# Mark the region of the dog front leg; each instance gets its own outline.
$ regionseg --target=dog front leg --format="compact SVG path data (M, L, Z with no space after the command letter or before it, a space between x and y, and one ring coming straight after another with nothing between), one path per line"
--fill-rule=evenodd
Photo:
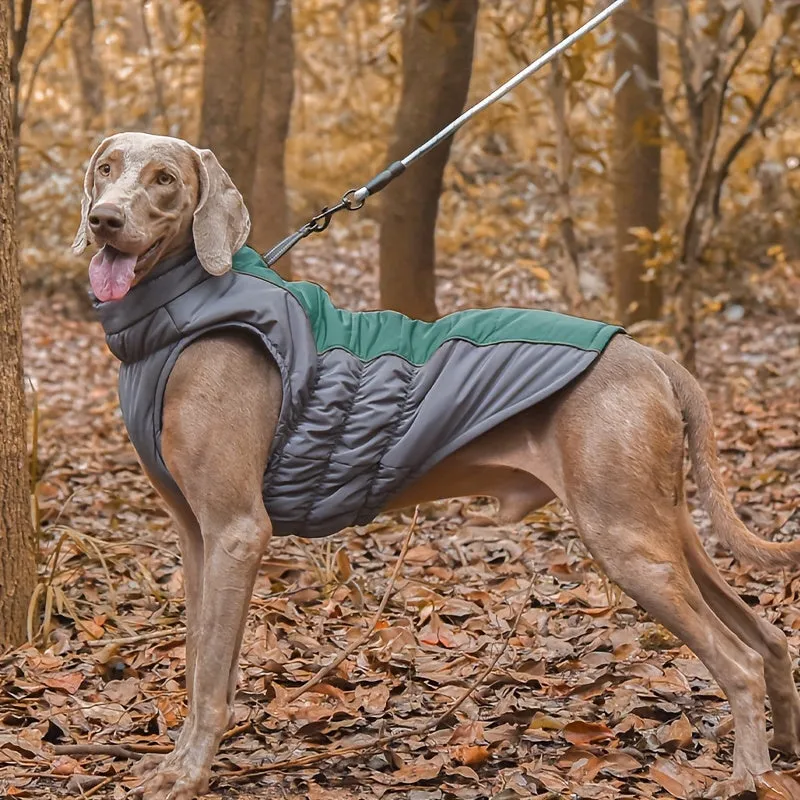
M211 765L231 715L233 696L229 689L229 677L236 667L252 591L261 559L271 535L271 524L262 504L260 511L236 517L223 526L202 526L204 547L203 590L199 637L194 672L192 708L178 747L144 786L144 800L188 800L207 791Z
M182 562L186 617L186 678L187 704L191 713L194 693L194 671L198 642L201 637L201 613L203 592L204 544L199 523L191 509L185 501L165 496L177 532Z
M201 614L203 591L204 547L200 527L194 514L186 502L162 491L157 483L151 479L169 508L177 532L182 560L186 614L186 654L185 677L188 710L191 717L194 698L194 675L197 649L201 636ZM144 757L133 767L133 773L141 777L151 774L165 761L174 760L184 748L188 724L183 729L174 751L167 756L150 754Z
M176 747L142 788L145 800L188 800L207 791L211 765L232 710L234 692L228 685L235 674L248 607L260 560L273 530L262 499L262 483L281 404L281 377L260 346L247 336L221 335L197 340L182 352L172 371L165 391L161 445L164 462L199 524L201 538L181 539L188 555L187 590L193 582L199 585L187 598L190 634L187 644L187 683L191 696L191 709Z

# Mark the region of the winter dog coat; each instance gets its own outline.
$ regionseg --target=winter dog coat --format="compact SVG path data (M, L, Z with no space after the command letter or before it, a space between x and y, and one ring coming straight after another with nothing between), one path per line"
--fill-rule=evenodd
M169 491L180 494L163 460L160 447L163 399L169 374L183 348L211 330L240 329L255 335L274 360L282 376L283 402L263 485L263 497L276 534L318 537L371 521L395 494L453 452L505 420L553 394L587 370L620 327L545 311L508 308L455 312L433 323L418 322L393 311L351 312L337 308L320 286L306 282L286 282L266 266L256 252L246 247L234 254L232 271L218 278L205 272L196 257L165 260L121 300L94 304L111 350L121 362L119 390L122 413L131 440L147 470Z

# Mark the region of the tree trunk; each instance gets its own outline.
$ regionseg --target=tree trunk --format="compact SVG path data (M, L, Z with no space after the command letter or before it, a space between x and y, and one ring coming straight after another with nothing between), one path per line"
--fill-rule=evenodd
M285 152L294 93L294 50L291 0L268 0L270 11L270 23L265 49L270 56L268 79L264 83L261 100L261 114L256 165L250 210L252 223L251 245L262 253L269 249L287 234L289 226L289 211L286 197L285 164ZM291 257L287 254L274 266L284 278L291 278Z
M92 0L79 0L71 20L70 42L81 92L86 109L85 118L87 125L91 125L92 121L101 114L104 106L102 67L94 49L94 36L95 26Z
M156 16L158 21L158 25L167 46L172 52L180 47L182 38L179 18L178 15L178 5L168 0L162 0L155 5Z
M146 47L147 39L141 2L128 2L122 6L122 14L116 19L122 22L122 44L124 52L128 54L138 54Z
M293 94L293 50L290 0L201 0L207 28L205 53L200 141L201 145L212 149L242 194L254 221L253 240L266 248L286 233L287 209L283 165L284 145ZM269 230L260 230L268 219ZM254 192L257 180L259 187L258 197Z
M556 138L557 180L557 197L559 225L565 256L563 267L563 288L562 292L571 312L578 311L583 301L580 285L580 250L573 217L570 184L573 168L573 156L568 117L568 86L561 57L556 57L550 66L548 78ZM545 7L546 12L548 47L552 48L556 43L553 0L546 0ZM563 11L560 15L560 29L564 30Z
M402 37L403 55L403 87L388 157L389 162L401 159L458 116L465 104L471 72L479 0L409 0ZM429 321L438 317L435 296L435 231L440 193L451 144L449 139L408 169L407 173L384 191L380 239L380 284L381 306Z
M636 238L630 234L630 228L643 227L654 232L660 227L660 112L662 99L659 84L658 43L654 0L634 0L633 4L624 7L614 16L616 31L615 56L616 85L615 108L614 190L616 214L616 305L618 317L626 324L640 320L658 318L661 311L662 293L658 281L642 281L644 256L636 249Z
M200 138L201 146L211 148L242 194L248 207L253 187L266 49L264 45L268 31L267 4L261 0L200 0L206 21L206 34Z
M15 222L16 176L12 130L12 105L10 93L9 24L8 4L0 3L0 318L3 322L0 326L0 649L20 644L25 638L27 610L35 586L36 566L30 511L30 488L25 437L26 427L22 363L20 278L17 257Z

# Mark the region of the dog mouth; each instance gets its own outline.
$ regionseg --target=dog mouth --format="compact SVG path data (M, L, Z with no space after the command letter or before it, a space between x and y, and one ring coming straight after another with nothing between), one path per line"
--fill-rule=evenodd
M91 260L89 268L89 278L93 293L100 302L114 301L122 299L128 292L132 286L137 276L137 268L144 266L158 251L164 239L158 239L146 250L142 254L127 253L109 244L105 244Z
M163 242L163 238L159 238L146 250L138 256L137 261L137 267L147 262L151 256L155 254L155 253Z

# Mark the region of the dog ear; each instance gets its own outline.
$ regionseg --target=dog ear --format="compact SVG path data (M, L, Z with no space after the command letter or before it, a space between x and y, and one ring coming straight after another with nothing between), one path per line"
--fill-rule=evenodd
M232 266L232 255L244 245L250 230L250 218L242 197L227 173L210 150L195 149L198 164L199 194L197 206L194 212L192 229L196 253L201 264L208 273L218 276L228 272Z
M84 177L83 192L81 203L81 220L73 242L71 246L75 255L80 255L88 245L88 217L93 199L95 167L98 159L106 150L114 137L107 137L101 142L92 155Z

